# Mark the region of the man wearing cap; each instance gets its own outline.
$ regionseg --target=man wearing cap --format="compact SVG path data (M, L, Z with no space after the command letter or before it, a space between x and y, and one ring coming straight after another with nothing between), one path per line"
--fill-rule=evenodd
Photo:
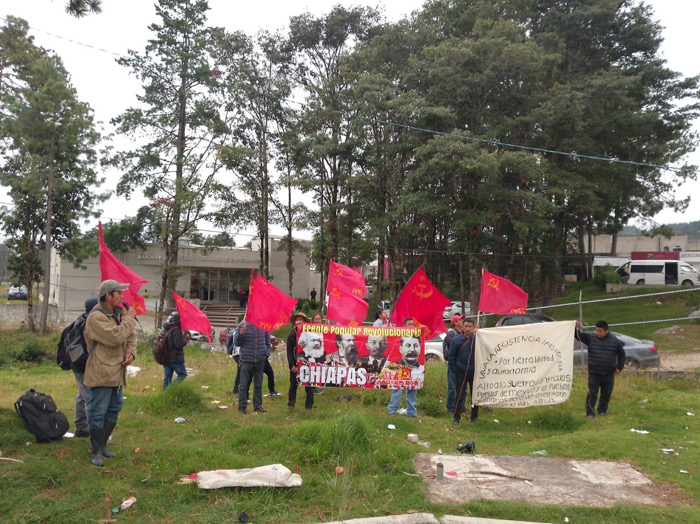
M113 453L107 449L106 444L117 423L119 413L123 405L123 388L126 384L126 367L134 361L136 353L136 338L134 333L136 312L132 307L125 311L121 306L123 298L122 292L128 288L128 284L122 284L113 280L105 280L100 285L98 293L99 301L86 321L85 338L89 353L84 378L85 385L90 387L90 398L88 414L92 451L91 464L95 466L103 466L103 457L113 457Z
M286 341L288 366L290 370L290 385L288 395L288 408L295 408L297 388L298 388L298 377L297 356L298 338L297 329L301 324L310 322L308 318L304 313L295 313L290 320L293 327ZM313 409L315 387L308 386L304 388L306 393L305 408L308 412Z
M446 362L448 362L447 369L447 397L446 401L447 412L451 414L454 412L454 408L456 385L456 370L449 362L448 356L451 343L456 337L462 333L463 329L463 324L465 317L462 315L454 315L451 320L452 327L448 331L443 342L443 354Z

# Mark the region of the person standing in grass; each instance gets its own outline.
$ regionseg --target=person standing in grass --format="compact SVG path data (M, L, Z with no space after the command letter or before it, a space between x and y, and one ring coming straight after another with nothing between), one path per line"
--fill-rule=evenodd
M303 323L307 323L308 319L304 313L297 313L291 317L292 330L287 338L286 344L288 365L290 370L290 383L288 397L288 407L292 409L295 407L298 384L297 352L298 342L297 327ZM305 410L311 411L314 404L314 397L315 387L308 386L304 388L306 393L305 406Z
M596 415L596 402L600 391L600 400L597 407L597 415L606 416L614 385L615 376L619 374L624 368L625 358L624 344L614 335L610 333L608 323L602 319L595 323L595 333L586 333L579 331L577 321L576 337L588 346L588 389L585 406L587 418L594 419Z
M402 355L402 360L398 363L400 367L407 367L412 369L412 378L416 378L416 374L424 374L424 367L419 364L418 360L420 353L420 338L416 337L401 337L400 344L400 351ZM407 405L406 416L412 418L417 418L417 389L393 389L387 408L389 417L394 417L400 406L404 391L406 392L406 403ZM404 327L412 328L415 327L415 321L411 318L404 319Z
M470 421L473 423L477 422L478 418L479 407L473 404L473 386L475 370L475 332L477 328L472 318L467 318L463 320L462 333L454 338L450 346L448 364L448 366L452 366L455 371L456 399L454 404L452 425L458 425L461 419L462 412L464 412L468 385L472 399L472 405L470 415Z
M187 376L187 372L185 362L184 348L187 342L182 333L179 313L174 312L169 318L164 326L164 330L167 334L165 343L166 347L166 355L167 359L164 368L163 391L172 383L182 382ZM172 382L173 373L177 373L177 378Z
M244 321L237 326L233 336L233 344L240 347L240 380L238 404L240 413L245 415L251 381L253 383L253 405L255 413L263 414L267 411L262 408L262 381L266 362L270 355L271 343L270 333Z
M91 464L99 467L103 466L103 457L113 457L114 453L108 450L106 444L117 423L119 413L123 405L123 388L126 384L126 368L134 361L136 354L136 337L134 332L136 312L132 307L125 311L121 306L123 299L122 291L128 289L128 284L122 284L113 280L105 280L100 285L98 293L99 302L87 318L85 330L86 346L89 352L84 378L85 385L90 387L90 398L88 416L92 449Z
M451 414L454 412L454 406L456 395L456 371L454 367L449 364L449 358L448 360L450 346L452 342L458 335L462 333L463 327L463 323L466 318L462 315L454 315L451 320L452 327L448 331L443 342L443 355L447 364L447 395L446 402L447 412Z

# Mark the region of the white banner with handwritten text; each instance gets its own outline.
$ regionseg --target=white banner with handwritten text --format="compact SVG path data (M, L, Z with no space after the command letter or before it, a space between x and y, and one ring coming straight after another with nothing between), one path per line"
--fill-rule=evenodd
M574 320L482 329L477 330L476 335L473 404L481 406L492 406L516 408L558 404L569 399L573 374Z

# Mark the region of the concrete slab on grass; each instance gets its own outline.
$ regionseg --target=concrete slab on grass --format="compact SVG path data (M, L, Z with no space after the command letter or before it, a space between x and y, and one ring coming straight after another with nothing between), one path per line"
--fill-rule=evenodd
M337 521L324 524L543 524L541 523L483 518L446 515L437 520L432 514L424 513L414 513L412 514L407 514L378 517L365 518Z
M649 479L626 463L595 460L579 460L551 457L466 455L458 454L419 454L416 458L416 469L428 485L428 498L435 502L460 504L479 499L516 501L534 504L572 505L590 507L611 507L617 503L639 505L672 506L689 502L677 487L669 485L654 485ZM444 464L444 480L436 480L436 465L439 461Z

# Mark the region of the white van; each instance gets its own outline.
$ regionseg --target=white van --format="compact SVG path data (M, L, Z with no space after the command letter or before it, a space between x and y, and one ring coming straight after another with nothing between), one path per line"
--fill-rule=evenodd
M700 273L692 266L686 262L675 260L633 260L618 268L618 274L627 274L627 281L630 284L643 285L700 285Z

